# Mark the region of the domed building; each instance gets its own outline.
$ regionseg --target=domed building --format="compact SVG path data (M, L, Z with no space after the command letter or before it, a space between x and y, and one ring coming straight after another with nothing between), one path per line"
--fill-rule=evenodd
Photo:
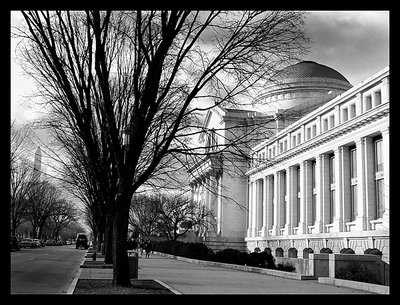
M334 97L351 88L352 86L344 76L337 71L327 66L311 61L303 61L285 68L276 74L273 78L275 83L267 88L267 92L263 97L263 104L280 109L290 109L294 110L299 109L311 109L321 105Z
M247 154L252 161L248 163L246 158L217 157L213 154L207 155L190 168L192 200L213 212L212 225L203 231L203 241L213 249L233 248L253 252L255 248L266 249L279 258L308 258L308 254L327 250L337 254L350 247L357 255L373 249L381 252L387 262L389 258L389 205L388 200L389 170L388 144L389 118L389 68L384 69L361 83L353 87L345 77L333 68L311 61L303 61L285 68L276 74L264 94L254 99L251 109L230 109L219 107L210 110L204 124L205 133L199 139L201 144L212 150L212 143L220 145L234 140L233 136L242 132L231 132L234 126L251 126L255 121L260 127L257 134L248 133L241 154Z
M276 116L277 118L277 128L281 129L309 112L331 100L352 87L348 80L341 74L333 68L311 61L303 61L287 67L278 72L272 78L271 85L267 86L265 93L253 100L254 110Z

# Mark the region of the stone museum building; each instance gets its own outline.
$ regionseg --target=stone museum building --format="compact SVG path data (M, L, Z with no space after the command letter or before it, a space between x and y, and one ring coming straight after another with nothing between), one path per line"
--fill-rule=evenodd
M199 137L200 143L211 148L217 143L229 142L233 133L236 137L241 131L229 132L230 128L239 122L265 122L264 129L259 129L257 135L249 133L244 129L252 124L242 124L247 143L252 143L243 147L242 152L247 153L247 158L230 157L229 151L221 153L228 155L209 154L190 168L192 200L206 206L213 213L208 229L201 232L204 242L214 249L231 248L250 251L267 249L276 257L308 258L309 253L321 253L327 251L338 253L346 251L362 254L371 249L377 249L382 252L382 260L389 261L389 66L353 87L342 74L331 68L315 62L304 61L282 70L275 85L269 87L261 102L247 109L227 109L218 107L209 111L203 127L210 132Z

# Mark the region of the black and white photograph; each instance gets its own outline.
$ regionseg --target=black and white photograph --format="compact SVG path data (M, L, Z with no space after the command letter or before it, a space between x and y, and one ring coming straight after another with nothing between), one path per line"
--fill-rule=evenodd
M390 295L390 126L389 10L226 10L66 10L10 10L10 163L9 167L10 295L121 295L149 297L167 295L179 300L179 295L256 295L266 301L269 295Z

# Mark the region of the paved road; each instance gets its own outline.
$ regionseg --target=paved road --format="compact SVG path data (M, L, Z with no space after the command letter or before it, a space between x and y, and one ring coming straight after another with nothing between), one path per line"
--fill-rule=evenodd
M19 251L14 251L10 253L11 258L10 275L11 277L10 294L63 294L67 292L71 284L79 269L79 267L87 251L85 250L76 250L74 246L48 246L41 248L23 248Z
M183 294L370 294L367 292L344 287L338 287L333 285L321 284L316 280L295 280L260 274L224 268L208 266L185 262L159 256L160 255L152 255L150 259L142 258L139 259L139 268L138 277L141 279L158 279L175 289Z

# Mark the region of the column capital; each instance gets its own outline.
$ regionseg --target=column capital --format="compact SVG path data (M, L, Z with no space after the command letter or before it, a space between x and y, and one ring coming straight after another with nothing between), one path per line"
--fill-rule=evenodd
M336 154L337 154L341 152L342 151L342 147L344 146L340 146L336 147L333 149L335 155Z
M382 136L390 134L389 133L389 126L385 126L385 127L380 130L380 131L382 135Z

